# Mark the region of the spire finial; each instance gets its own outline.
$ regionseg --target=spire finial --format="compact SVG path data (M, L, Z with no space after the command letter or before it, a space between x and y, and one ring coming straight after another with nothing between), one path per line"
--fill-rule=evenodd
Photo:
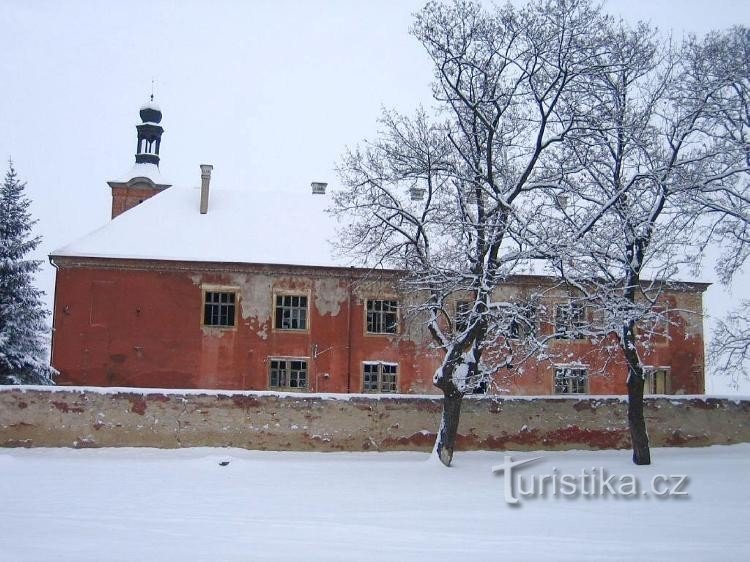
M156 79L152 78L151 83L151 92L150 99L153 103L154 97L154 88L155 80Z

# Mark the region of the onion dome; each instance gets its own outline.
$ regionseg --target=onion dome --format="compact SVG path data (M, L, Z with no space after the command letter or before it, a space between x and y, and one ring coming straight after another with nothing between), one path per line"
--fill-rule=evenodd
M160 123L162 116L161 110L158 104L153 101L153 96L152 94L150 100L140 107L140 115L142 122L147 123Z

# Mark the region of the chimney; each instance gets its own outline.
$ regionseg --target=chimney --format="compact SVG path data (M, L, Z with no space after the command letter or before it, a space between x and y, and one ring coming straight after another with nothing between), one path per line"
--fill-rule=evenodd
M200 209L200 214L206 214L208 209L209 189L209 185L213 166L208 164L200 164L201 172L201 186Z
M312 194L319 194L324 195L326 192L326 188L328 184L323 182L312 182L311 184L312 190Z

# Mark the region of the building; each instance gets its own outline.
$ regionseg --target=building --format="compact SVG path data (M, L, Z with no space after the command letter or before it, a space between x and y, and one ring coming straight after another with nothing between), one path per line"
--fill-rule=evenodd
M102 228L54 252L49 258L57 269L54 315L52 365L59 370L58 384L139 387L274 390L325 392L435 393L431 378L440 361L438 353L430 347L429 335L418 319L401 317L410 296L397 291L398 271L373 271L357 268L332 255L329 241L336 233L331 219L309 220L323 215L328 202L324 184L313 184L312 193L228 191L211 185L211 166L201 166L201 187L175 188L161 180L158 164L162 131L160 110L152 101L142 107L135 166L126 177L108 183L112 191L112 221ZM668 333L650 355L649 391L661 393L703 393L702 294L706 284L684 283L665 295L665 303L674 311ZM590 354L591 344L586 339L558 339L551 344L574 358L566 362L529 362L498 377L495 391L516 394L593 393L624 394L626 366ZM560 322L576 319L556 312L567 304L567 294L551 292L543 314L533 320L540 333L554 334ZM540 276L518 276L501 289L505 296L522 296L551 285L553 280Z

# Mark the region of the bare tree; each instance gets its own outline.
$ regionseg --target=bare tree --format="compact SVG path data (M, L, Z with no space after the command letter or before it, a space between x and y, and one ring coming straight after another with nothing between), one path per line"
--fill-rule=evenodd
M337 212L346 219L347 226L342 233L342 249L369 264L405 270L404 284L418 295L413 311L423 314L435 346L444 353L442 363L434 375L434 384L444 393L443 412L434 452L446 466L452 459L463 396L480 384L491 368L483 363L483 355L502 335L525 319L524 303L495 301L495 290L513 273L541 254L535 244L546 221L539 211L542 200L538 194L551 184L560 185L564 172L554 154L580 121L580 94L596 60L603 15L587 0L540 0L520 9L510 5L489 11L474 3L457 0L449 4L429 2L417 16L412 33L424 47L435 69L434 96L437 107L433 116L422 110L412 118L385 111L378 139L344 155L339 169L344 187L335 197ZM458 298L465 302L458 323L450 305Z
M685 60L686 67L684 87L697 95L706 95L706 110L700 121L706 136L732 160L731 177L721 182L690 193L692 201L697 204L697 211L705 215L709 236L722 250L716 269L722 283L729 283L734 275L742 268L750 252L750 144L750 28L737 26L723 32L714 32L702 39L691 38L686 45ZM727 173L726 169L717 169L713 173Z
M572 201L566 210L561 233L556 238L575 245L550 249L559 272L578 289L582 301L596 309L597 330L615 339L628 366L628 418L635 464L650 464L650 451L643 412L644 356L648 351L650 331L643 328L670 321L663 311L662 292L681 274L686 273L699 251L696 234L701 213L690 201L695 194L717 191L732 185L741 170L733 153L727 153L725 142L718 140L713 122L718 84L691 80L692 63L688 45L676 49L644 23L632 29L619 21L608 28L609 45L596 72L591 76L585 96L594 106L569 143L564 158L576 162L580 171L565 178L564 188Z
M728 285L746 263L750 250L750 29L743 26L736 26L728 30L712 33L700 40L693 38L688 43L687 58L689 63L686 83L695 91L709 91L710 110L705 120L705 129L715 144L722 147L725 154L733 156L737 173L732 174L731 180L690 194L692 202L704 216L706 227L705 238L721 249L716 265L716 271L721 282ZM740 377L749 378L750 371L750 301L744 300L726 318L717 323L709 349L711 363L721 373L731 377L736 387Z
M731 377L731 383L734 388L739 388L741 378L750 379L750 304L745 300L739 308L729 313L726 319L720 320L715 328L713 339L711 343L711 358L716 362L715 366Z

